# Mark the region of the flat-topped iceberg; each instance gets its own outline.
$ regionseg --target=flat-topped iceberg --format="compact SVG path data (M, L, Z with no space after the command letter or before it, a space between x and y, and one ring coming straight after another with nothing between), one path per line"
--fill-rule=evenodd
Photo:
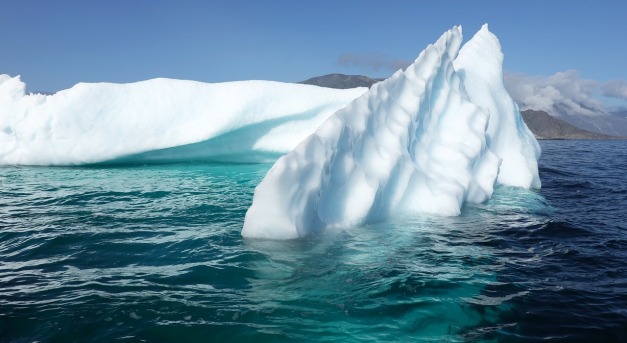
M134 162L203 160L249 162L272 161L292 149L319 126L328 117L367 90L363 88L340 90L305 85L265 81L242 81L210 84L183 80L157 79L127 84L97 83L81 83L53 95L25 94L25 84L18 78L0 74L0 165L72 165L103 162Z
M425 212L446 215L458 215L464 202L479 203L489 199L496 183L529 188L540 187L537 166L540 150L537 142L522 120L518 109L503 86L502 75L503 56L497 39L485 26L460 50L462 35L459 26L449 30L433 45L429 45L408 68L375 85L366 93L332 116L310 136L289 153L278 160L255 190L253 202L246 215L242 235L246 237L285 239L301 237L332 227L345 227L382 219L398 212Z

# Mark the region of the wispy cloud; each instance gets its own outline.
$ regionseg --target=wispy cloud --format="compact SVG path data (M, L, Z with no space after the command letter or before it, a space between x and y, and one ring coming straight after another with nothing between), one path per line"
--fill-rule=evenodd
M559 72L547 77L532 76L516 73L506 73L504 79L506 87L514 99L522 109L528 109L543 110L557 116L570 115L581 115L591 117L608 114L608 111L603 103L596 97L603 85L597 81L581 78L575 70L568 70L563 72Z
M403 69L410 65L413 61L404 59L393 58L379 53L348 53L339 56L337 61L339 65L349 67L357 67L366 68L374 72L383 71L388 71L393 72L400 69Z
M604 95L608 97L616 98L620 99L627 100L627 81L623 80L612 80L603 84L601 87Z

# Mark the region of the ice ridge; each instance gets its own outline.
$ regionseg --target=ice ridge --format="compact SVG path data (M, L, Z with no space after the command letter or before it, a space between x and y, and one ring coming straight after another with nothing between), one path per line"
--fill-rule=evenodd
M540 186L537 170L539 146L520 117L518 110L502 84L502 54L498 40L485 26L460 50L462 39L461 27L455 27L443 34L435 44L428 46L408 68L375 85L366 93L336 113L292 151L278 160L255 190L253 202L246 215L242 235L246 237L280 239L303 237L330 227L346 227L379 220L399 212L424 212L445 215L459 215L464 202L479 203L489 199L496 183L530 188Z

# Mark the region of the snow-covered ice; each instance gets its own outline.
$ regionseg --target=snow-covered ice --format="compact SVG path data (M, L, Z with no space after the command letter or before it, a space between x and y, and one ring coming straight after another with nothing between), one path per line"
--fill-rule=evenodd
M249 162L272 161L291 150L331 115L367 90L363 88L340 90L305 85L265 81L242 81L211 84L184 80L157 79L127 84L97 83L81 83L53 95L25 94L25 85L19 77L0 75L0 165L72 165L101 162L131 162L192 160L237 161Z
M503 86L502 67L503 57L498 40L485 26L460 50L462 35L459 26L449 30L433 45L429 45L408 68L375 85L366 93L333 115L315 132L289 153L278 160L255 190L253 202L246 215L242 235L246 237L284 239L301 237L332 227L344 227L378 220L399 212L425 212L446 215L458 215L464 202L479 203L489 199L496 183L529 188L540 187L537 165L540 150L537 142L522 120L520 113Z

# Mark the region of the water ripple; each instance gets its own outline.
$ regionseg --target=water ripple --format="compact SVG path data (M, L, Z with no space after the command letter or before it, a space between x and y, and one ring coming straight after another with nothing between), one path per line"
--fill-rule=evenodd
M539 341L627 341L627 219L623 213L627 205L627 163L622 142L581 143L565 141L543 142L544 156L541 162L542 191L536 192L498 186L492 199L484 204L465 207L459 217L410 216L293 241L242 240L239 232L255 186L270 166L266 165L232 165L186 164L142 166L66 168L0 168L0 342L167 341L321 341L483 341L526 342ZM583 153L593 145L595 153Z

